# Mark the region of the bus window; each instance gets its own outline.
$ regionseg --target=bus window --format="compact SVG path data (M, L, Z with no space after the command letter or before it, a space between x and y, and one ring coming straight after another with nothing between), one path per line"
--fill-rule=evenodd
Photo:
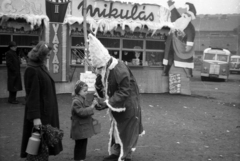
M217 55L217 60L220 61L227 62L228 58L228 55Z
M215 54L206 53L204 57L204 60L215 60Z
M237 58L233 58L232 57L231 62L237 62Z

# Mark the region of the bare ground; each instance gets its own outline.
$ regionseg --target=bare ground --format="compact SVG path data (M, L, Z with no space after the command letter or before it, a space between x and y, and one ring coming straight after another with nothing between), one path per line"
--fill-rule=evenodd
M228 82L211 81L205 82L200 81L199 73L195 72L191 82L192 96L173 95L165 94L141 94L142 106L143 124L146 131L145 135L139 139L138 145L136 150L133 154L133 161L240 161L240 85L240 75L231 75ZM6 103L6 99L0 99L0 161L24 161L19 156L22 131L24 107L23 105L11 105ZM64 131L64 140L63 138L64 151L59 155L54 157L50 157L50 161L68 161L72 160L74 143L69 137L70 125L70 108L71 98L70 94L60 94L58 98L61 127ZM99 134L89 139L88 146L87 157L86 161L100 161L108 154L107 150L109 125L109 118L105 111L100 112L96 111L94 117L100 120L102 125L102 132Z

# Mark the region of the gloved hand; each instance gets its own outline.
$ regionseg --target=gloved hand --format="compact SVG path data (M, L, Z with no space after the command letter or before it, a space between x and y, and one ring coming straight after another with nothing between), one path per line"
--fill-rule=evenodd
M39 119L34 119L33 122L33 124L36 129L40 129L41 125L42 127L41 119L37 118Z
M95 109L100 111L105 109L109 107L107 105L105 101L104 103L104 99L98 99L98 103L99 104L95 105Z
M189 52L192 48L192 46L186 45L186 49L185 47L186 50L184 51Z

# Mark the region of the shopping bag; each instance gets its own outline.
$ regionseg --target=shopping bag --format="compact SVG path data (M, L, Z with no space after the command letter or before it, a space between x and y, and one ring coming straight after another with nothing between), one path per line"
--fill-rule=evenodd
M101 132L101 125L99 121L95 119L92 120L94 121L92 121L94 133L97 134Z

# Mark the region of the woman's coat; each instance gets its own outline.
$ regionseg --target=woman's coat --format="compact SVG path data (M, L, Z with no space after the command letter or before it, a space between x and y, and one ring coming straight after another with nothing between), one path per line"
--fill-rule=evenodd
M92 115L94 114L93 109L89 107L85 107L85 98L76 96L76 97L73 98L72 107L72 118L71 116L72 123L71 128L70 137L75 140L89 138L94 135L93 125L92 120L93 122Z
M26 100L24 120L23 133L22 139L21 154L23 158L27 156L26 149L29 137L31 136L33 125L33 119L40 118L43 125L49 124L53 127L59 128L59 118L57 98L56 93L54 80L51 77L45 65L41 64L38 64L34 62L30 61L25 71L24 77L24 81L26 93ZM49 155L57 155L63 150L61 141L53 147L49 147Z

